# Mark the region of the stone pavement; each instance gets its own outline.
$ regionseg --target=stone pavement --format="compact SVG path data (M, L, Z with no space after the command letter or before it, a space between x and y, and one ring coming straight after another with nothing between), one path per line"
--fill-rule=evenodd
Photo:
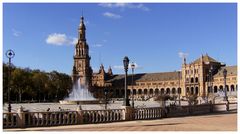
M15 104L12 104L12 112L17 112L17 110L21 105L24 109L25 110L29 110L30 112L45 111L46 111L49 107L51 111L59 111L59 107L61 107L61 109L69 110L73 110L75 111L78 107L78 105L76 104L69 104L51 103L19 103ZM154 107L158 107L160 106L159 102L153 101L135 101L135 108ZM82 109L85 110L101 110L105 109L105 104L87 104L85 105L81 105ZM108 109L121 109L121 107L123 103L122 101L115 101L114 103L110 102L109 103L107 106ZM8 104L4 104L3 107L3 111L6 112L8 111Z
M121 122L94 124L74 125L70 126L66 126L46 127L33 128L19 129L4 129L5 133L7 131L63 131L233 131L237 132L237 114L236 112L234 113L222 113L205 115L193 116L180 117L170 118L166 118L155 120L141 120L122 122Z

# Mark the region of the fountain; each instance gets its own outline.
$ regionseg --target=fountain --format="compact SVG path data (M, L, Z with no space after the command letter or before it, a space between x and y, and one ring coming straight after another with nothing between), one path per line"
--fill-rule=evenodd
M96 100L93 96L91 92L89 92L87 87L85 86L81 86L80 83L80 78L77 78L79 79L74 82L72 90L68 97L67 97L63 100L59 100L60 104L98 104L99 102L99 100Z

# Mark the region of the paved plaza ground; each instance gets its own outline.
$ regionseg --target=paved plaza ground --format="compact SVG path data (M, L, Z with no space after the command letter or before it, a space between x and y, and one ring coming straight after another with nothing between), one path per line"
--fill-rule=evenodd
M68 110L73 110L75 111L78 107L78 105L77 104L73 104L67 105L69 104L51 103L18 103L16 104L12 104L12 112L17 112L17 109L21 106L25 109L23 110L27 110L31 112L40 111L46 111L49 107L50 109L50 111L59 111L59 107L61 107L61 109ZM154 101L135 101L135 108L155 107L160 107L160 102ZM81 105L82 109L85 110L101 110L105 109L105 104L87 104L85 105ZM107 109L121 109L123 102L121 101L115 101L114 104L111 100L107 106ZM6 112L8 111L8 104L4 104L3 107L3 111ZM186 102L182 102L181 104L184 105L182 104L186 105Z
M45 127L34 128L18 129L4 129L4 131L233 131L237 132L237 115L236 111L231 113L223 113L203 115L193 116L180 117L170 118L166 118L155 120L141 120L133 121L117 122L111 123L91 124L77 125L67 126Z

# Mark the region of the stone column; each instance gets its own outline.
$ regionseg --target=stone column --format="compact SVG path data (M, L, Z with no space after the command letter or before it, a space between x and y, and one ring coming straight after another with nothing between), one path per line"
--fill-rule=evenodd
M76 110L78 115L77 118L77 124L83 124L83 112L81 106L82 105L79 105Z
M133 108L130 106L122 106L122 108L126 111L123 111L123 120L127 121L134 120L134 108Z
M18 112L18 116L19 118L17 120L17 126L21 127L19 128L24 128L25 126L25 114L23 110L23 108L21 105L20 108L16 111Z

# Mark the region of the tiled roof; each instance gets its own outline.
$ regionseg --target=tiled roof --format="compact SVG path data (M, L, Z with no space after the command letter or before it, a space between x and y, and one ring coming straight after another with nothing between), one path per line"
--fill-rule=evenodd
M230 75L236 75L237 77L237 66L224 66L226 67L221 67L218 71L214 76L215 77L223 77L223 70L226 69L227 71L227 76Z
M206 54L206 55L203 56L203 61L204 62L219 62L217 61L211 57ZM193 64L197 63L201 62L201 59L202 57L199 58L191 63L195 63Z
M161 81L178 80L180 76L181 77L181 72L177 71L178 72L169 72L153 73L146 73L138 74L134 74L134 81L138 82L155 81ZM114 75L105 82L112 82L110 83L119 82L124 82L124 75ZM130 73L128 76L128 81L131 81L132 77L132 76ZM180 74L178 74L179 72Z

